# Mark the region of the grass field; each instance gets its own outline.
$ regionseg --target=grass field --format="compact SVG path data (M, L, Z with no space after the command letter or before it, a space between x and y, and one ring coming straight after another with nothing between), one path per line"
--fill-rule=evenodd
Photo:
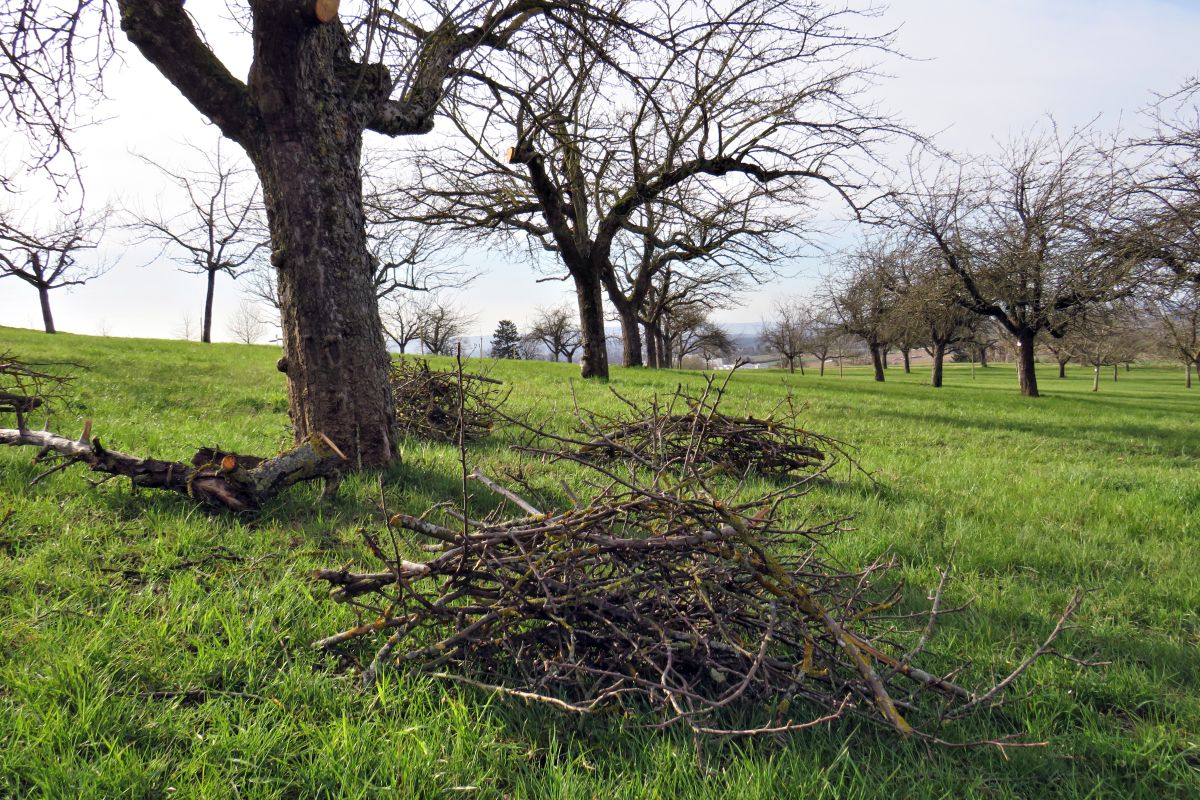
M1041 399L1020 398L1011 366L976 370L954 365L941 391L924 386L928 372L891 370L882 386L861 369L819 378L764 371L738 373L730 389L733 406L766 410L790 388L807 403L806 426L857 445L859 460L879 481L845 476L819 488L793 513L821 518L854 513L854 528L831 546L852 565L895 553L910 607L920 607L946 561L955 561L946 603L971 605L943 622L929 654L935 668L971 662L963 680L981 682L1010 668L1045 636L1076 586L1091 590L1062 649L1113 663L1099 670L1049 658L1032 667L1005 710L974 717L949 731L960 740L1017 731L1046 747L1010 751L931 748L851 720L776 740L716 742L697 754L690 739L607 718L577 719L432 682L411 672L388 672L369 695L309 643L353 622L307 574L363 556L358 527L381 519L375 477L354 476L331 503L321 504L317 486L296 487L255 520L198 511L185 497L131 492L117 480L92 489L78 467L29 486L39 472L28 451L0 451L0 706L0 797L906 798L1199 797L1200 784L1200 390L1186 391L1179 370L1137 367L1092 395L1090 375L1076 367L1065 381L1043 364ZM74 404L56 417L55 428L73 434L88 417L105 444L128 452L186 460L199 444L267 454L288 443L285 389L273 348L57 336L3 328L0 346L29 360L77 362ZM402 462L384 476L390 508L418 513L455 492L458 456L451 448L405 442ZM501 362L491 373L517 385L511 405L567 424L574 366ZM615 370L613 386L639 398L702 380L697 373ZM502 430L469 453L485 470L517 460ZM597 408L615 403L605 387L573 381L580 405ZM205 700L149 697L151 691L207 689ZM549 487L566 468L538 475Z

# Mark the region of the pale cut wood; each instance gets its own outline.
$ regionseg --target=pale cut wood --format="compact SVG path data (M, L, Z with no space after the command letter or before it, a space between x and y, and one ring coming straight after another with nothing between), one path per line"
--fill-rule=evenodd
M318 22L322 24L328 23L337 17L339 4L339 0L316 0L314 10L314 14Z

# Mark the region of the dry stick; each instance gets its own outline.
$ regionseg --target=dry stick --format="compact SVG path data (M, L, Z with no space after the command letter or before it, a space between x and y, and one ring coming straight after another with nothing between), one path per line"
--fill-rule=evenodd
M459 459L461 468L462 494L462 522L463 526L462 537L463 546L461 559L456 574L465 569L467 558L467 543L470 531L468 500L468 477L467 458L465 446L465 425L463 383L462 346L460 340L457 344L456 353L456 367L458 386L457 408L458 418L458 441Z
M471 472L471 477L478 481L494 492L501 495L515 504L532 516L541 516L542 512L518 495L493 481L489 478L477 467Z
M993 686L990 690L947 714L947 718L952 719L960 718L966 713L976 707L986 704L1011 684L1039 658L1053 652L1051 646L1065 628L1067 622L1081 604L1083 597L1083 591L1077 588L1071 599L1057 621L1052 631L1045 641L1005 678Z

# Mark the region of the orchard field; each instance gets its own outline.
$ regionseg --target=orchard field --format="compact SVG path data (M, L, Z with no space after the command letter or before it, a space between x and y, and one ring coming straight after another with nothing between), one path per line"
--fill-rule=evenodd
M1016 732L1044 747L1011 750L930 748L852 719L774 740L708 742L698 753L689 736L606 716L581 719L436 682L413 671L389 671L365 694L344 659L317 654L309 644L354 622L309 576L312 569L357 562L365 554L359 528L382 523L377 476L352 475L329 502L314 484L294 487L253 519L201 511L182 496L140 492L115 479L93 488L81 466L40 479L29 450L0 450L0 797L420 797L513 798L1200 797L1200 389L1185 390L1181 370L1138 365L1091 393L1091 373L1075 366L1060 380L1053 365L1041 364L1039 400L1019 396L1012 366L948 365L944 389L928 388L928 368L889 369L882 385L862 368L801 376L778 371L738 371L729 386L729 405L765 413L790 391L805 404L804 425L853 445L868 477L841 469L790 511L801 519L853 516L853 529L829 544L839 560L860 566L889 553L898 559L907 608L921 609L945 564L954 564L945 602L967 608L942 620L928 655L940 666L968 663L963 680L985 683L1041 642L1077 586L1088 593L1061 650L1111 665L1089 669L1065 660L1043 658L1022 678L1004 710L975 716L951 729L959 740ZM54 416L53 428L76 436L87 418L107 447L184 461L200 445L269 455L290 442L284 380L274 369L277 348L43 334L4 328L0 348L32 362L73 362L72 400ZM576 366L538 362L470 363L515 387L508 408L563 428L570 424L573 395L581 407L615 409L618 401L604 384L578 381ZM382 475L389 510L418 514L458 491L459 455L453 447L404 441L402 462ZM700 372L615 369L610 386L635 399L702 383ZM513 432L502 429L468 451L469 461L494 475L517 462ZM583 490L570 466L537 466L534 480L552 487L561 478Z

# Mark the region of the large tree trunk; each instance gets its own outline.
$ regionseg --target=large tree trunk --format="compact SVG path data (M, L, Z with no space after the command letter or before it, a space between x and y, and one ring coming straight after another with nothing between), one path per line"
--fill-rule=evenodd
M643 329L643 337L645 341L646 351L646 365L652 368L658 368L661 366L657 347L657 338L653 330L649 325L645 325Z
M1186 373L1186 388L1191 389L1193 385L1192 380L1192 364L1190 361L1185 363ZM1196 366L1200 369L1200 363Z
M206 292L202 320L202 326L201 343L211 343L211 331L213 304L215 289L216 270L210 269L206 271Z
M394 403L388 382L389 361L373 283L373 265L367 249L360 168L362 132L370 111L362 104L367 92L354 96L347 40L338 23L311 27L296 20L256 20L254 60L249 83L262 115L262 133L247 144L262 183L272 242L272 262L278 270L284 350L287 358L290 413L297 443L319 432L329 437L357 467L387 465L395 458Z
M1093 380L1092 392L1098 392L1100 387L1100 365L1096 363L1093 367L1094 373Z
M660 364L665 368L671 368L673 361L673 356L671 339L664 330L658 333L659 339L659 356Z
M911 374L911 350L906 348L901 350L903 358L903 366L905 374Z
M630 307L618 308L622 330L623 346L623 365L627 367L640 367L644 365L642 354L642 345L640 321L636 311Z
M581 377L586 378L598 378L607 379L609 375L607 348L604 327L603 296L602 286L598 271L581 269L572 271L575 282L577 300L580 316L581 346Z
M1020 390L1022 395L1030 397L1039 397L1035 369L1035 332L1026 330L1017 333L1017 365Z
M883 348L878 345L870 344L869 347L871 354L873 370L874 370L874 380L878 382L885 382L885 373L884 373L886 358L884 354Z
M1065 379L1066 375L1065 369L1067 361L1061 360L1063 359L1058 359L1058 365L1059 369L1058 376L1061 379Z
M989 366L988 361L988 347L980 348L979 355L979 364L980 368L986 368Z
M943 369L946 346L945 342L935 342L932 357L932 367L931 386L937 388L943 387Z
M56 333L49 300L49 288L43 285L38 287L39 298L45 333Z

